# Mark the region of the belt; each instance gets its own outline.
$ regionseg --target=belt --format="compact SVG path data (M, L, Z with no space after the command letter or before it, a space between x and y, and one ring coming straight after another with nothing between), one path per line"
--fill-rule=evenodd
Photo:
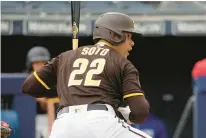
M58 112L57 116L60 116L61 114L68 113L77 113L82 111L83 109L85 112L85 106L87 106L86 109L86 111L99 110L103 110L108 111L108 109L106 105L100 104L90 104L86 105L72 106L64 107Z

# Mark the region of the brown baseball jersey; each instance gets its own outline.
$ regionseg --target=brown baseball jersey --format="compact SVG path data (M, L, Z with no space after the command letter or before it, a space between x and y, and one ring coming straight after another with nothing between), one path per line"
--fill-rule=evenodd
M104 43L97 43L96 45L86 46L81 47L75 50L67 51L54 58L43 67L35 72L34 73L35 78L48 90L52 86L56 84L57 86L57 93L59 97L60 101L60 105L64 106L71 105L89 104L90 103L100 102L107 103L115 107L118 107L123 99L131 96L142 95L144 94L140 86L139 75L137 70L130 61L123 57L115 50L108 46Z

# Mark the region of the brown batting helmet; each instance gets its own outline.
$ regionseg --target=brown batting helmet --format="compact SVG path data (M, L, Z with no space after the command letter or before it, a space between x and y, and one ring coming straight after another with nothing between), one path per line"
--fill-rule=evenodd
M141 33L137 32L136 31L135 27L134 22L131 18L131 17L125 14L117 12L109 12L102 15L95 21L93 35L93 39L95 43L101 39L103 39L109 42L113 45L118 45L124 42L126 38L123 32L127 32L132 33L134 37L141 36Z

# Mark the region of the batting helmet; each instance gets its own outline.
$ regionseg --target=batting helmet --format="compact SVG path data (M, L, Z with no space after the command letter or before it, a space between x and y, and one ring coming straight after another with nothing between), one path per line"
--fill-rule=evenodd
M31 69L32 66L31 66L33 62L42 61L49 61L51 56L50 55L49 51L45 47L39 46L35 46L37 47L34 47L28 51L27 56L26 62L26 66L28 70L32 70Z
M127 32L132 33L134 37L141 36L141 33L137 32L136 31L134 22L131 18L131 17L125 14L116 12L109 12L102 15L95 21L93 35L93 39L95 43L99 40L102 39L103 39L109 42L113 45L118 45L124 42L126 38L123 32ZM120 39L117 39L113 36L116 36Z

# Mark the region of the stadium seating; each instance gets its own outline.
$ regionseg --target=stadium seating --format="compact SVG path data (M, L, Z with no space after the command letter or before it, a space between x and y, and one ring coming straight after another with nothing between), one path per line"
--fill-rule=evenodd
M163 11L172 12L188 13L192 14L190 13L192 13L204 11L206 12L206 5L204 9L204 6L202 6L202 3L196 2L186 2L178 1L180 2L175 1L177 2L171 2L173 1L167 2L168 1L164 2L163 2L160 7L159 10Z
M82 14L87 13L100 14L108 11L121 12L136 14L140 13L157 14L161 13L164 14L172 12L173 13L178 13L176 12L183 13L201 12L205 13L206 11L206 3L204 2L191 1L189 2L183 2L165 1L161 2L133 1L128 2L124 1L82 1L81 4L81 12ZM14 13L19 14L17 13L32 14L37 14L43 12L50 14L68 14L71 12L70 5L71 2L63 1L52 1L48 2L40 1L2 1L1 4L1 9L3 14L8 13Z

